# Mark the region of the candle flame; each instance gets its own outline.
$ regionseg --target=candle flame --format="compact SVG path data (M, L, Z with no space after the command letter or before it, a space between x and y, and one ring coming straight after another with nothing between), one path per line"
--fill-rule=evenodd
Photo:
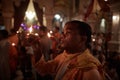
M12 42L12 46L15 46L17 44L13 43Z
M36 36L39 36L39 34L37 33L33 34Z
M51 34L54 32L50 31Z
M51 35L48 31L47 35L50 39Z

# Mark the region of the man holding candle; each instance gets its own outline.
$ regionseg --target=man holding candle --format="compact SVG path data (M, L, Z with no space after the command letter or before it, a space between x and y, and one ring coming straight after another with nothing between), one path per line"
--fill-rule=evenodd
M95 58L93 56L91 53L90 49L91 37L91 29L89 25L84 22L73 20L75 21L70 21L65 24L64 29L64 38L63 38L61 43L63 48L64 48L64 52L59 55L53 60L47 62L45 61L43 55L39 62L35 64L36 71L43 76L47 74L49 74L53 76L54 80L104 80L103 78L103 74L102 67L99 61Z

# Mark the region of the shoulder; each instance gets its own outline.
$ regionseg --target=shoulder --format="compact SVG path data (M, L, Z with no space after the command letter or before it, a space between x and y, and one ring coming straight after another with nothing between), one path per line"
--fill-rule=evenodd
M102 77L97 69L92 69L90 70L89 70L85 72L84 71L83 80L103 80Z
M7 39L2 40L0 42L0 46L4 47L5 46L9 46L10 44L9 40Z

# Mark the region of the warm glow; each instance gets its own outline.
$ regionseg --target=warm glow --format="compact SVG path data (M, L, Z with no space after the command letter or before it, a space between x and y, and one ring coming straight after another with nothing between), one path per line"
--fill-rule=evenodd
M39 34L37 33L33 34L36 36L39 36Z
M32 20L35 16L35 12L29 11L27 12L26 13L26 17L30 20Z
M95 40L96 39L92 39L93 43Z
M119 15L113 15L112 20L113 20L113 24L118 24L119 22Z
M101 25L100 23L101 27L105 27L105 19L103 19L105 18L101 19Z
M33 18L36 18L36 15L33 4L33 0L30 0L26 13L26 17L30 20L33 20Z
M47 35L49 38L52 37L53 31L49 31L47 34Z
M33 30L32 25L29 29L29 31L31 34Z
M107 1L109 0L105 0L103 1Z
M54 32L50 31L51 34Z
M58 14L57 13L54 17L58 20L62 17Z
M19 32L20 31L15 32L18 34Z
M50 37L51 37L51 35L48 31L47 36Z
M119 16L113 16L113 20L119 20Z
M31 34L27 33L27 37L28 36Z
M12 43L12 46L15 46L15 43Z

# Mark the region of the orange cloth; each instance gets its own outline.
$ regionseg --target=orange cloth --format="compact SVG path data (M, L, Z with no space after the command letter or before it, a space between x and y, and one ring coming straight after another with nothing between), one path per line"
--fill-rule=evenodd
M61 78L60 80L81 80L82 71L83 72L87 70L95 68L98 69L98 71L99 71L101 75L103 75L102 71L99 70L100 69L101 65L99 61L91 55L89 50L88 49L86 50L81 54L80 53L72 54L68 54L64 51L63 53L58 56L53 60L49 62L45 62L42 60L38 62L35 66L37 71L41 74L50 74L55 73L52 75L56 74L54 75L58 75L59 71L60 67L61 69L62 64L64 64L66 60L70 60L66 70L65 73L62 74L64 74ZM75 56L76 54L80 54L76 56ZM56 78L55 80L57 80Z
M18 52L16 46L17 48L18 42L18 38L16 34L14 35L12 35L8 38L10 43L9 54L9 60L11 72L14 72L15 71L17 67L18 57ZM14 42L15 45L14 46L12 45Z
M16 70L17 66L18 58L18 54L17 50L14 46L10 46L9 51L9 61L11 72L14 72Z

